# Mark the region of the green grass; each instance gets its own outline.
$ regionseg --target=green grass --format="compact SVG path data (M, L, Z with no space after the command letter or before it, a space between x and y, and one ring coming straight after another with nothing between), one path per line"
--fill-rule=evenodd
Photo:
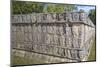
M88 58L88 61L95 61L96 59L96 44L95 39L91 48L90 54Z
M46 63L44 61L37 58L33 58L31 59L24 57L25 58L17 56L13 56L12 61L11 59L11 64L14 65L22 65L35 64L41 64Z

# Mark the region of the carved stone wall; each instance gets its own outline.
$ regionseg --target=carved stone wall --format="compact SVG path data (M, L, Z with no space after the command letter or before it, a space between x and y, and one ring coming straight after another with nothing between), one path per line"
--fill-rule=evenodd
M11 38L12 54L23 57L27 56L32 59L32 57L39 57L41 59L45 59L47 63L65 62L74 62L83 61L83 59L87 57L89 53L89 50L95 36L95 27L94 25L89 18L85 13L74 12L70 12L70 13L51 13L40 13L28 14L12 15L11 32Z

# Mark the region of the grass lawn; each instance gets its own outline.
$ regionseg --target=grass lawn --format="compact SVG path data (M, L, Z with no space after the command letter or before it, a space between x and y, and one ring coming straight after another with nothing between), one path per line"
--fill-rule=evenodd
M11 64L14 65L22 65L35 64L41 64L46 63L44 61L37 58L35 58L31 59L27 58L23 57L25 58L17 56L13 56L12 61L11 59Z
M88 61L95 61L96 59L96 44L95 40L94 40L90 53L89 58L88 56Z

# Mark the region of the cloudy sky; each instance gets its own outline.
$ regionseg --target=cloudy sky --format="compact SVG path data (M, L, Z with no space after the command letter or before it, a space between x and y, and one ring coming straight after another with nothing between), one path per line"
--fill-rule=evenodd
M95 9L95 6L89 6L77 5L78 11L81 9L88 13L90 11L88 10Z

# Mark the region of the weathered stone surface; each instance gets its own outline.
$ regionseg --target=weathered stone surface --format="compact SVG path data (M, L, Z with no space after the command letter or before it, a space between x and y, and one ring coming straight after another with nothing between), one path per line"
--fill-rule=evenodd
M36 14L34 13L30 15L32 17L30 19L32 23L36 23Z
M81 62L83 58L88 55L89 52L88 51L95 35L95 27L89 18L88 19L85 13L72 12L70 13L54 13L56 14L50 13L37 13L21 15L13 15L12 18L12 25L11 30L12 28L11 35L12 35L11 39L12 43L11 41L13 47L12 52L14 48L15 49L17 50L14 50L14 54L17 55L24 57L27 57L32 59L32 57L37 57L41 59L41 58L45 59L47 63L53 62L51 63L64 62L78 62L80 60ZM21 50L18 50L19 49ZM24 51L25 50L27 51Z

